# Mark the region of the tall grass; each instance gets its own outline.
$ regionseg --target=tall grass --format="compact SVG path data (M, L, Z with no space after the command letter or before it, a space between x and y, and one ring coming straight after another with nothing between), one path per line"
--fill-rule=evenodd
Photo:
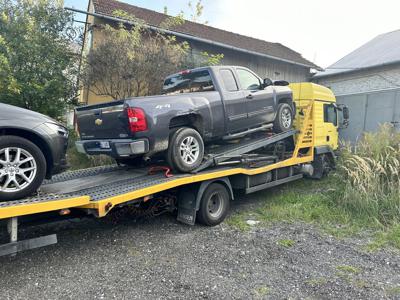
M390 124L383 124L376 133L366 133L360 141L354 146L347 145L343 150L339 165L337 176L339 190L334 200L339 205L350 212L368 220L370 222L383 226L392 225L400 221L400 134Z

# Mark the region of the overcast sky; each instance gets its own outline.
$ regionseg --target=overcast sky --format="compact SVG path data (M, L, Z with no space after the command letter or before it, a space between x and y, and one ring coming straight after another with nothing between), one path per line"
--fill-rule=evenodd
M400 0L305 0L301 1L297 0L276 1L270 0L202 0L205 8L203 19L208 21L210 26L212 26L272 42L277 42L289 47L300 53L307 59L325 68L368 41L380 34L400 29ZM162 12L164 7L167 6L170 14L175 15L182 10L186 10L186 16L190 16L187 6L188 0L124 0L124 2ZM87 0L65 0L65 6L78 8L86 10L87 6Z

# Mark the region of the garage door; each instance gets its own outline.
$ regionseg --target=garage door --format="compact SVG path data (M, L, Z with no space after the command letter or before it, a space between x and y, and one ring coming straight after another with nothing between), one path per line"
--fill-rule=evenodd
M337 96L337 101L348 106L350 110L350 123L348 128L340 131L341 138L347 140L355 142L361 137L363 132L373 132L377 130L380 124L387 123L391 123L400 129L400 89L397 90L383 91L371 93Z

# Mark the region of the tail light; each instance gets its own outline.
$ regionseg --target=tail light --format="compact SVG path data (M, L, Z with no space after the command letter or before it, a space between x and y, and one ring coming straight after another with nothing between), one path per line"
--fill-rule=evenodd
M132 133L145 131L148 129L145 114L143 110L139 108L131 108L129 107L125 109L128 117L129 126L130 130Z

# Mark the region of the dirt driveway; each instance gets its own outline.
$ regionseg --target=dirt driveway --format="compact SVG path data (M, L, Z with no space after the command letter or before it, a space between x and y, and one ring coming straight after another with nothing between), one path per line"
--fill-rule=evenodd
M267 228L254 228L247 232L238 231L225 224L212 228L198 226L190 227L177 223L171 215L143 221L124 220L115 225L94 220L71 222L31 229L28 233L42 235L58 232L59 244L19 254L16 258L0 258L0 299L198 299L247 299L251 298L284 299L380 299L385 298L400 299L400 255L386 250L373 253L364 252L357 239L338 240L320 233L310 225L280 223ZM264 192L236 201L232 211L239 210L243 206L256 208L265 197Z

